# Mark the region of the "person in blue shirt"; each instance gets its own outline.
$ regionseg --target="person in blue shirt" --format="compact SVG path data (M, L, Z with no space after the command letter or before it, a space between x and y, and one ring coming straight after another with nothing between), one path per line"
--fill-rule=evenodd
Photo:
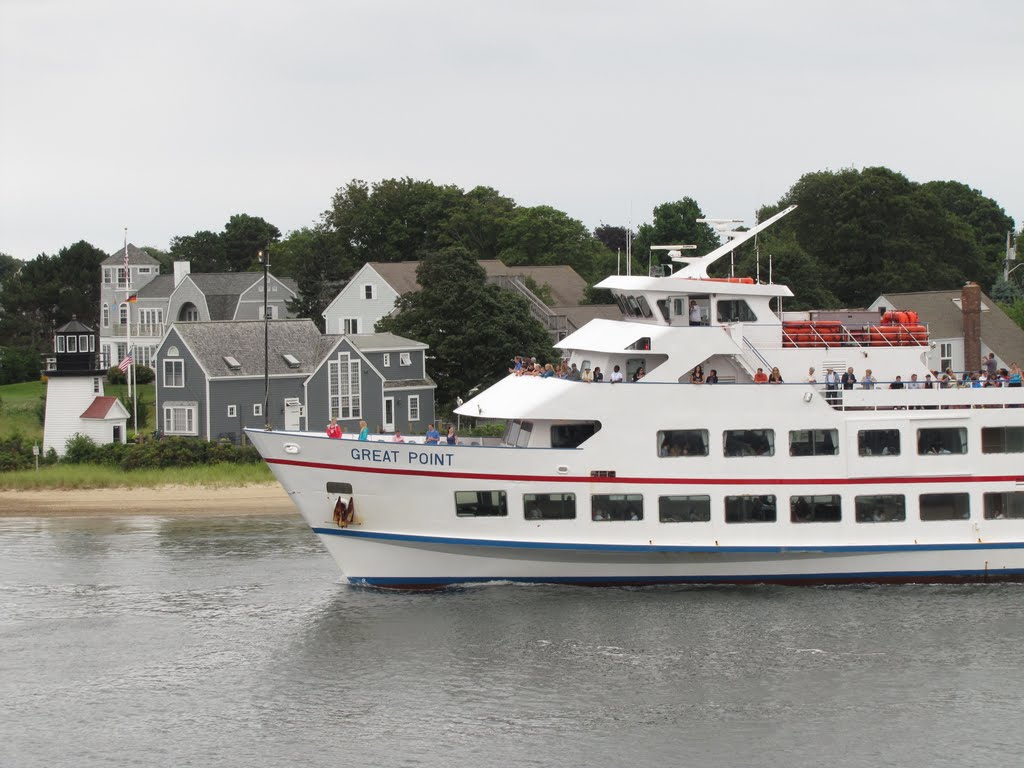
M360 430L358 438L360 441L368 441L368 427L366 421L359 421Z
M434 424L430 423L428 426L425 436L425 444L438 445L440 438L440 433L434 428Z

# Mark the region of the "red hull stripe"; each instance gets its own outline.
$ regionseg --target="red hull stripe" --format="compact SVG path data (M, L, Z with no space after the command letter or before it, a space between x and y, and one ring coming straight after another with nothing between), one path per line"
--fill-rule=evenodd
M390 468L339 464L268 458L266 463L287 466L294 466L332 471L390 475L520 482L581 483L590 484L695 485L759 485L837 485L922 484L1024 482L1024 476L1005 475L904 476L889 476L854 478L845 477L763 478L643 477L603 477L556 475L521 475L489 473L450 472L444 471Z

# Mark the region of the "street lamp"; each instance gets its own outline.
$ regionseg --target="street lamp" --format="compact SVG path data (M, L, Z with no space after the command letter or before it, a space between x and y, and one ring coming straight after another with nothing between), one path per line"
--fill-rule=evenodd
M264 324L264 373L265 393L263 407L263 413L265 421L265 430L270 431L272 428L269 411L269 324L270 320L268 302L268 274L270 262L269 240L266 249L258 252L258 256L263 268L263 302Z

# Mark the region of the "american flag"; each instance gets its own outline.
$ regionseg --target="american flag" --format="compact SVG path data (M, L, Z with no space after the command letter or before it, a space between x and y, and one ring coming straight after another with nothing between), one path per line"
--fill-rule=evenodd
M129 353L120 363L118 366L119 370L125 373L132 364L133 360L133 356Z

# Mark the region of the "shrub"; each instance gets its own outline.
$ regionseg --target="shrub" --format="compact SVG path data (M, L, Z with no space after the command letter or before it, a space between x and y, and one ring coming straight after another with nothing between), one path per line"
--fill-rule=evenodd
M35 464L32 452L32 443L21 435L16 435L0 442L0 471L12 471L31 468Z
M94 463L97 453L97 446L94 440L90 437L77 432L67 440L63 461L70 464L77 464Z
M135 366L135 380L137 384L147 384L152 383L155 379L155 371L150 367L142 365Z

